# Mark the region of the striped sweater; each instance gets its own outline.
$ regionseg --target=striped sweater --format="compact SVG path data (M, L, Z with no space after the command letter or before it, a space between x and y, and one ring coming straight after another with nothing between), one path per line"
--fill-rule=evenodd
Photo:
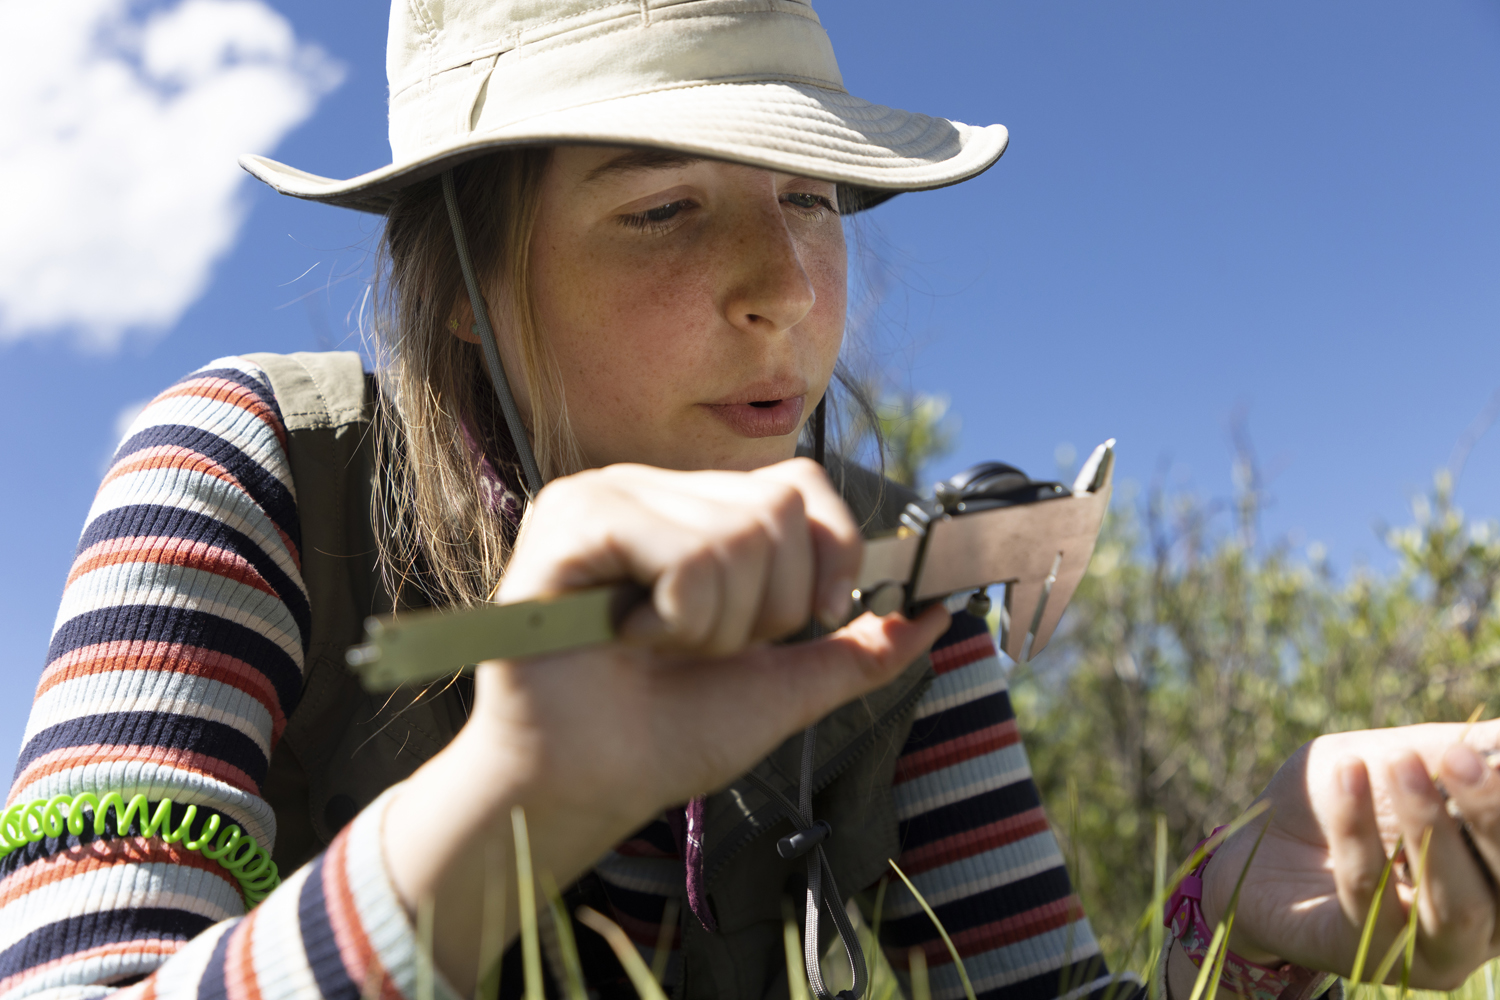
M238 826L268 849L275 839L275 817L260 793L270 755L299 697L310 609L299 571L299 522L280 412L264 372L246 359L230 357L183 378L143 411L120 446L88 516L68 582L6 805L66 794L117 792L189 804ZM95 997L114 991L145 997L412 997L415 989L415 933L385 871L378 837L386 795L359 815L326 850L247 914L235 876L201 854L130 829L49 837L0 857L0 996ZM992 642L982 623L963 614L931 652L938 679L924 696L894 779L904 867L951 932L979 995L987 1000L1043 1000L1059 995L1069 961L1090 968L1071 983L1090 991L1105 982L1097 945L1075 899L1033 784ZM619 922L650 959L666 906L683 893L683 865L665 820L621 844L596 866ZM886 895L882 942L899 968L912 947L924 948L937 1000L963 996L956 968L916 901L902 887Z

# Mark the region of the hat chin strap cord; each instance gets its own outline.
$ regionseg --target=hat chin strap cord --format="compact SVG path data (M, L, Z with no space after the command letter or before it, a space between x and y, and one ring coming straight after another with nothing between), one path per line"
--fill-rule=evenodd
M785 858L807 857L807 881L803 949L807 976L816 1000L857 1000L864 995L868 979L866 963L856 932L846 912L822 843L833 831L828 823L814 820L811 804L817 733L815 725L804 729L797 804L793 804L785 795L752 772L746 775L798 829L778 842L777 851ZM452 169L442 173L442 187L456 250L486 365L532 497L539 492L543 484L526 428L515 403L473 266L458 204ZM823 981L818 947L820 918L825 903L845 950L852 971L853 987L833 997ZM825 398L819 402L813 417L814 458L820 466L825 466ZM814 622L814 638L824 633Z
M533 454L529 435L513 397L473 266L468 244L459 209L452 169L442 173L442 187L458 258L475 321L475 328L489 374L526 480L528 493L534 497L542 488L543 480Z

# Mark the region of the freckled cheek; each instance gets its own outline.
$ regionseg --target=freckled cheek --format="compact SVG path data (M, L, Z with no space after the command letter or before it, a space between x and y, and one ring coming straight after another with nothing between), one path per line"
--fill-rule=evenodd
M808 331L807 348L815 353L823 370L831 374L841 346L847 315L847 271L843 248L841 244L807 261L806 266L816 293L815 305L803 325Z
M660 404L691 398L705 340L696 333L712 315L712 299L701 283L677 277L694 273L690 269L654 268L648 271L611 266L610 262L577 255L566 281L548 283L549 302L542 308L543 322L564 381L571 411L585 420L584 411L597 411L621 418L647 419L662 412Z

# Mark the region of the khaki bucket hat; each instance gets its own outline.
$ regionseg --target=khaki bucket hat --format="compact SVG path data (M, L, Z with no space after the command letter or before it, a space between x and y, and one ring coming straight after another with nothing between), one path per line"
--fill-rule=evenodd
M789 0L393 0L386 62L390 89L389 125L392 163L345 181L318 176L258 155L241 156L243 168L282 194L383 214L397 190L480 154L514 146L585 143L662 148L833 181L847 188L843 211L862 209L900 192L948 186L984 171L1003 154L1009 135L1001 124L979 127L868 103L846 92L829 39L810 3Z

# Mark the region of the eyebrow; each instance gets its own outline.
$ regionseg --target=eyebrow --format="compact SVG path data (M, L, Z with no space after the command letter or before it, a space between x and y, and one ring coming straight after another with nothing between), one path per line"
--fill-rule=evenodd
M685 166L696 162L702 158L683 153L657 149L638 149L625 152L590 170L584 177L584 183L592 183L606 176L643 170Z

